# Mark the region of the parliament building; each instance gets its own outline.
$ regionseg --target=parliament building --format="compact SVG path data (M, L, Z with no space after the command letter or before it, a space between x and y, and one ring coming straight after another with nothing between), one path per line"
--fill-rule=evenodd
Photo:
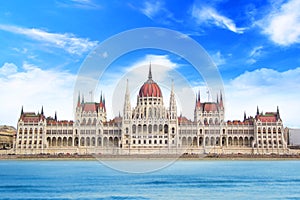
M99 102L85 102L83 97L78 96L75 117L74 121L58 120L56 115L52 117L46 117L42 108L40 113L24 112L22 108L17 127L17 133L14 144L15 154L111 154L118 155L141 154L204 154L208 153L221 154L230 154L234 153L249 154L283 154L288 152L284 130L278 107L276 111L263 113L257 109L255 117L248 117L244 113L244 120L224 121L224 108L222 94L214 102L205 102L201 101L199 92L196 96L193 121L183 116L178 115L173 83L170 95L169 106L164 105L162 92L158 84L153 80L150 66L147 80L141 87L138 94L136 106L132 108L130 100L130 95L127 82L124 99L123 115L118 116L111 120L107 120L105 98L101 96Z

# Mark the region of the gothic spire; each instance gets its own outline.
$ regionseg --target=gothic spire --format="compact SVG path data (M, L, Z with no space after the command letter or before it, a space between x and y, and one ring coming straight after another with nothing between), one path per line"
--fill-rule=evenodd
M79 91L78 96L77 107L81 106L80 105L80 93Z
M151 67L151 61L149 67L148 79L151 80L152 80L152 76Z
M174 93L174 80L172 79L171 89L171 93L175 94Z
M80 103L84 104L84 95L82 93L82 102Z
M277 105L277 119L280 119L280 115L279 108Z
M256 115L259 115L259 109L257 105L257 110Z
M170 113L169 113L170 115L170 119L174 119L172 120L176 119L177 115L177 109L175 96L174 91L174 81L172 80L171 88L170 101L169 109Z
M41 111L41 115L44 115L43 107L42 105Z
M126 86L125 97L124 101L123 114L123 119L125 120L129 120L131 117L131 108L130 99L129 86L129 82L127 78L126 82Z
M219 98L217 93L217 104L219 104Z
M244 111L244 122L246 119L246 111Z
M103 101L102 90L101 92L100 99L100 103L104 102Z
M219 104L222 109L224 107L223 102L222 92L220 90L220 100Z
M22 116L24 112L23 111L23 104L21 110L21 114Z
M54 118L56 122L57 120L57 112L55 110L55 115Z

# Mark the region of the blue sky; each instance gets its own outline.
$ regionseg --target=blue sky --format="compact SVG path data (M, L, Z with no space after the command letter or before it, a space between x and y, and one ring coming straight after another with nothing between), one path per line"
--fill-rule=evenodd
M29 1L14 0L12 1L2 1L0 7L0 85L1 98L0 115L0 124L8 124L16 126L16 122L22 105L26 111L38 111L43 104L46 115L53 115L56 110L60 119L73 119L72 109L74 81L82 63L90 52L99 44L111 36L130 29L145 27L161 27L175 30L187 35L198 42L207 51L218 67L224 83L227 113L226 118L230 120L235 119L242 119L244 110L249 115L255 115L257 105L264 111L275 111L278 104L285 125L292 127L299 127L300 123L298 119L299 108L300 70L300 2L296 0L280 1L271 0L267 1L256 0L252 1L219 1L183 1L153 1L149 0L135 1L58 0L48 1L29 0ZM109 91L115 87L117 81L113 81L130 67L151 62L157 65L163 63L170 67L162 71L153 72L155 81L164 84L163 79L168 82L171 76L164 76L158 77L157 73L165 73L170 75L171 71L175 69L189 80L191 85L195 90L201 88L202 99L207 99L204 86L199 80L193 80L192 70L184 59L170 53L156 50L144 50L125 55L113 64L110 70L110 81L101 86L95 95L96 97L101 89L110 97ZM193 111L184 109L179 111L191 118ZM180 97L180 83L177 83L178 95ZM164 94L167 101L169 93Z

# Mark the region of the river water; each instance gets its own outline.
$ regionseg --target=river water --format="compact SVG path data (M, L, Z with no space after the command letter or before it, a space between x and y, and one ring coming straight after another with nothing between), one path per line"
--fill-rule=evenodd
M176 199L300 199L300 161L182 161L178 161L167 167L151 173L126 173L114 170L97 161L6 161L2 160L0 163L0 199L108 199L127 199L131 200L136 199L167 199L171 200ZM130 161L140 166L147 165L147 161Z

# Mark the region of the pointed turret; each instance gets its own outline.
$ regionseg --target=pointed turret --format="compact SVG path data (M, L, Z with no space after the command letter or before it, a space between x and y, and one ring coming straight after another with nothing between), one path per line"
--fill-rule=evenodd
M21 117L24 113L23 111L23 107L22 105L21 112Z
M56 122L57 120L57 112L55 110L55 115L54 118Z
M128 79L127 78L126 83L125 99L124 101L123 116L124 119L129 120L131 116L131 107L130 100L129 85Z
M84 95L82 93L82 99L81 104L84 104Z
M196 94L196 108L200 108L201 106L200 95L200 91L199 89L198 94Z
M217 93L217 104L219 104L219 98Z
M149 67L148 79L151 80L152 80L152 76L151 67L151 61Z
M171 90L170 97L170 108L169 106L170 114L170 119L174 120L175 119L177 118L177 109L175 96L174 89L174 81L172 80Z
M224 108L223 101L222 92L220 90L220 100L219 104L221 108Z
M80 91L78 94L77 107L80 107Z
M257 110L256 115L259 115L259 109L257 105Z
M42 105L41 111L41 115L44 115L43 107Z
M100 99L100 103L104 102L103 101L102 90L101 92Z
M246 119L246 111L244 111L244 122Z
M279 107L277 105L277 120L281 119L280 118L280 116Z

